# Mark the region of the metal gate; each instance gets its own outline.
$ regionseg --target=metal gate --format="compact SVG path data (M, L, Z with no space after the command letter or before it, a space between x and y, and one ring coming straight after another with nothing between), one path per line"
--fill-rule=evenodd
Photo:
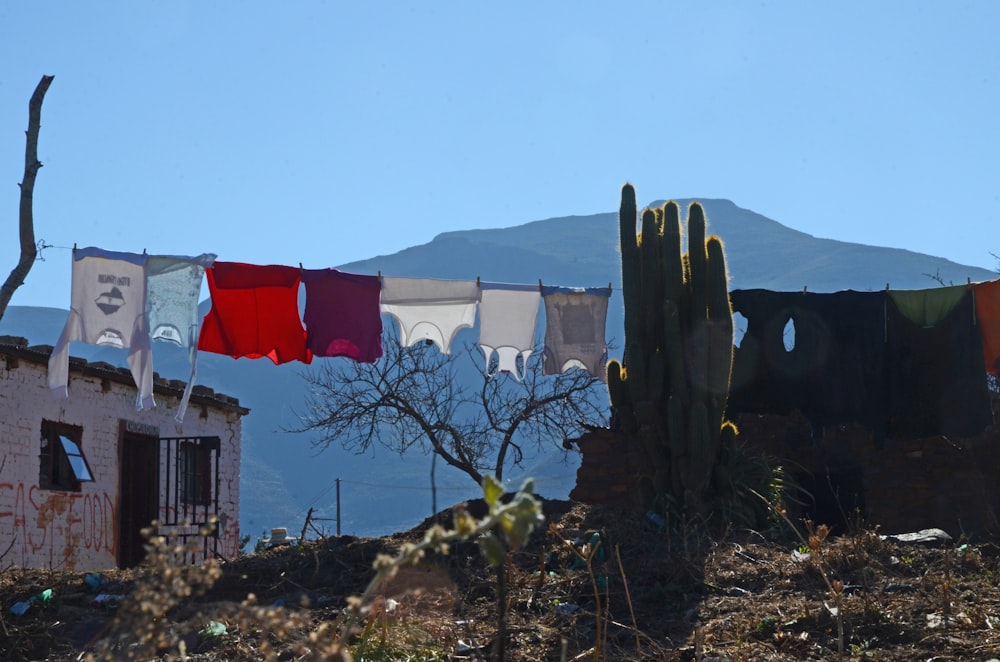
M216 436L203 437L176 437L159 439L161 483L159 513L161 534L176 537L188 550L191 539L201 536L200 553L190 549L190 558L185 558L193 563L218 555L219 537L220 438Z

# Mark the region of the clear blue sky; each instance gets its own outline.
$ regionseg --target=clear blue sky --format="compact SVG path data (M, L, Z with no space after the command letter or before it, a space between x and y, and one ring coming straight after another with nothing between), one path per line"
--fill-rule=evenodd
M17 262L17 214L29 96L43 73L56 75L45 101L39 155L44 164L35 191L36 235L51 244L11 304L68 307L70 246L94 245L112 250L178 254L217 253L222 260L327 267L423 244L442 231L509 226L551 217L614 211L623 182L635 183L641 203L668 197L722 197L815 236L911 249L986 268L997 266L989 252L1000 252L1000 2L468 2L32 2L0 3L0 213L7 238L0 242L0 278Z

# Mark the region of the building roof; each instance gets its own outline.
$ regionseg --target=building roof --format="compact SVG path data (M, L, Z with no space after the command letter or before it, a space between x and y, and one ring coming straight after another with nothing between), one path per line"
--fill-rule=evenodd
M70 356L69 364L70 372L120 383L135 388L133 377L128 369L118 367L104 361L90 362L82 358ZM20 359L47 366L53 347L49 345L37 345L29 346L26 338L15 336L0 335L0 356ZM239 405L239 399L215 391L210 387L195 384L189 402L237 413L241 416L249 415L250 409ZM160 377L158 373L154 373L154 393L163 396L181 396L186 386L183 380L170 380Z

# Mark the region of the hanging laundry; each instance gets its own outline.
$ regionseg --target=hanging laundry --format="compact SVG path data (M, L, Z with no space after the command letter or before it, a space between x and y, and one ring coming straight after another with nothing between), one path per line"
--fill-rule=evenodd
M306 335L298 311L299 268L279 265L257 265L217 261L206 273L213 306L204 318L198 344L198 350L228 355L234 358L246 357L254 359L267 356L277 365L296 360L309 364L313 358L306 345Z
M885 293L844 291L834 293L776 292L764 290L734 290L731 294L733 309L748 319L747 333L735 351L731 394L727 410L731 413L788 413L797 409L810 420L816 433L825 426L854 422L862 424L871 430L876 441L880 443L886 435L887 407L887 386L885 370Z
M885 439L888 416L888 384L886 372L886 325L885 318L886 296L884 291L872 292L841 291L833 293L802 293L796 314L796 351L809 352L813 357L811 364L815 367L806 383L806 402L802 412L817 426L828 426L854 422L861 424L871 430L877 445Z
M381 311L395 317L399 326L399 342L403 347L411 346L422 340L429 340L435 343L443 354L448 354L453 340L459 330L474 326L477 305L481 296L478 284L474 281L443 280L424 278L382 277Z
M136 405L138 409L154 407L152 354L146 315L146 256L132 253L114 252L92 247L73 250L71 297L71 308L66 324L50 356L48 367L48 385L54 397L61 400L68 396L69 360L69 345L71 341L81 341L90 344L129 349L127 361L138 390Z
M890 290L889 293L899 313L918 326L926 328L934 327L948 316L951 311L963 300L967 293L967 287L962 285L919 290Z
M986 282L974 283L970 285L973 292L978 323L979 323L984 354L985 369L991 374L996 375L1000 374L1000 279Z
M897 305L897 297L891 295L887 308L888 360L889 358L891 435L906 438L938 435L970 436L980 433L993 422L983 363L983 348L972 293L966 286L958 286L963 293L959 302L932 327L920 324L937 317L925 316L916 322ZM929 310L936 306L932 301L938 298L943 287L925 290L928 302L923 308ZM910 291L907 297L918 297L917 291Z
M487 375L492 377L498 372L509 372L518 382L523 379L527 362L533 351L536 325L541 294L538 286L483 282L481 286L482 298L479 309L480 323L480 333L479 344L485 356ZM494 354L497 358L496 370L491 374L490 365ZM518 368L518 358L521 359L522 370Z
M605 337L607 309L611 292L610 288L572 288L552 286L541 286L541 293L545 305L546 323L545 343L543 354L543 374L560 374L574 367L581 367L603 382L607 380L604 362L608 352Z
M798 342L797 323L794 317L794 309L801 297L801 293L753 289L749 290L733 290L730 294L733 311L741 314L747 319L747 329L739 346L734 351L732 378L727 410L733 413L770 413L786 415L804 405L804 389L809 373L808 357L802 352L792 352L786 349L785 338L789 321L795 329L794 338Z
M147 257L146 269L147 277L147 295L146 310L151 339L172 343L187 350L190 367L190 375L175 416L176 422L183 422L197 374L197 350L199 317L198 310L199 300L205 269L211 266L216 258L216 254L203 254L196 257L151 255Z
M346 273L332 269L302 270L302 277L306 292L304 320L307 331L307 346L314 356L330 357L343 356L364 363L374 363L383 353L381 344L382 324L380 312L380 282L379 277Z

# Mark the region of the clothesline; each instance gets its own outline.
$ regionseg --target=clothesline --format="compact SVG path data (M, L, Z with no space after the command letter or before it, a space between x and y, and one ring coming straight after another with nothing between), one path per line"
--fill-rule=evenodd
M188 349L191 373L175 419L182 421L195 379L197 350L238 357L269 358L277 364L295 360L309 364L314 357L344 356L360 362L372 362L382 355L382 314L396 319L400 343L407 346L429 339L446 355L457 332L480 321L480 345L484 351L488 375L495 357L497 369L521 380L520 368L533 351L539 301L545 302L546 322L543 350L543 374L557 374L579 366L603 381L606 354L605 328L610 288L589 288L523 284L423 278L359 275L336 270L217 261L214 253L192 257L128 253L73 246L71 312L49 360L49 387L56 398L68 398L68 346L71 340L129 349L128 364L137 385L137 408L153 407L151 340L167 341ZM976 297L975 313L984 319L983 351L988 370L995 373L1000 350L1000 281L972 284L930 290L936 299L969 288ZM206 275L212 307L199 321L198 306L202 283ZM299 285L305 285L305 311L299 315ZM898 303L908 298L905 291L887 291Z
M543 354L543 374L557 374L579 366L603 381L606 353L605 328L610 285L607 289L507 283L381 276L369 276L325 269L217 261L216 255L170 256L117 252L93 247L73 248L71 305L66 324L50 358L48 382L54 398L68 398L69 342L74 341L129 349L128 363L137 387L137 409L153 407L151 340L168 341L188 349L192 373L174 419L182 422L196 375L196 353L202 351L249 358L269 357L276 364L297 360L309 364L314 357L344 356L360 362L375 362L382 354L382 314L394 318L399 328L399 342L406 347L427 339L447 355L456 332L480 322L480 344L485 354L487 374L504 371L521 380L521 366L533 351L539 301L544 301L547 320ZM198 300L206 276L212 306L199 325ZM299 315L299 285L305 286L305 311ZM489 373L495 356L496 371Z
M812 424L815 432L833 424L860 423L869 428L877 441L889 435L927 436L937 434L964 436L977 434L993 420L984 372L996 375L1000 353L1000 280L917 290L842 291L826 294L756 290L733 290L730 295L733 310L746 319L746 331L735 351L727 412L784 414L798 409ZM794 327L794 342L786 346L783 332L790 321Z

